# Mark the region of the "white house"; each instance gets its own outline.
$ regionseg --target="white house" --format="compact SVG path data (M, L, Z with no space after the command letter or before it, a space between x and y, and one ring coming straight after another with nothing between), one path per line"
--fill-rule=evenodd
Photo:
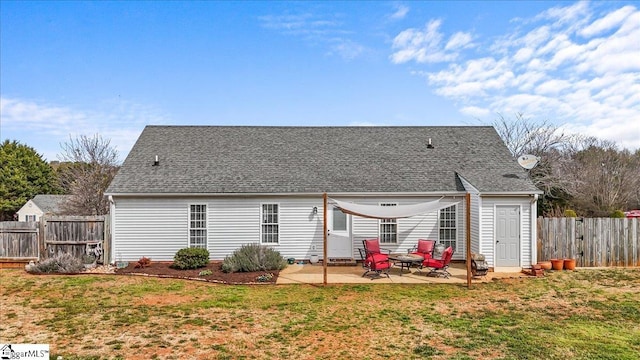
M69 199L70 195L49 195L39 194L29 201L17 212L18 216L18 221L39 221L43 215L57 215L60 213L62 204Z
M171 260L178 250L185 247L206 247L214 260L221 260L245 243L260 243L274 247L285 257L304 259L323 254L323 193L336 200L362 205L393 206L420 204L439 199L450 206L411 217L395 219L373 219L346 214L330 204L328 208L328 259L358 259L363 239L378 237L386 248L402 253L415 245L420 238L433 239L455 248L454 259L465 259L466 212L464 197L471 193L470 219L471 250L485 255L493 268L526 267L536 263L536 201L539 193L492 127L302 127L146 126L106 193L111 200L112 240L112 260L134 261L144 256L160 261Z

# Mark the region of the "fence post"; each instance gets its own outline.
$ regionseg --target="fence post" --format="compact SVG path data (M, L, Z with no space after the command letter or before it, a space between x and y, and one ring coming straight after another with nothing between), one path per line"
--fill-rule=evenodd
M38 240L38 250L39 248L38 257L38 261L42 261L48 257L46 251L47 249L45 245L45 237L46 221L44 216L41 216L39 221L38 224L38 230L37 234Z
M111 263L111 225L111 216L105 214L104 219L104 223L103 246L103 262L105 265Z

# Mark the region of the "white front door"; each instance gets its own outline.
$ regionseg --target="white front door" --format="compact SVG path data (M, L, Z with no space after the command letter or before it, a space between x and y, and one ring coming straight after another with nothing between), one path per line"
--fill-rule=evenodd
M508 267L516 267L520 266L520 206L496 206L496 242L495 246L496 252L496 262L495 266Z
M350 224L351 216L343 213L338 209L334 207L329 207L327 214L327 227L328 231L327 242L327 254L328 258L343 258L348 259L352 258L352 243L350 233Z

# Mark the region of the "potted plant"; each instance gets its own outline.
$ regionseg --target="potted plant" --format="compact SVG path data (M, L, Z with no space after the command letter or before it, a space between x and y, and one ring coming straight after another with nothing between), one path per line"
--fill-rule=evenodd
M563 270L564 264L564 259L551 259L550 262L551 260L552 269L555 270Z
M551 261L539 261L538 264L544 270L550 270L552 269L552 265Z
M576 264L576 260L574 259L568 258L563 260L563 266L565 270L575 270Z

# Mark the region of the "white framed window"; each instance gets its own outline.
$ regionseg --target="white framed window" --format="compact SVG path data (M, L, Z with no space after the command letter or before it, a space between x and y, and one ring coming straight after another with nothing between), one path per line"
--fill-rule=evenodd
M26 215L25 217L25 221L30 222L35 222L36 220L36 215Z
M279 244L279 204L273 203L265 203L261 205L261 243L266 244Z
M396 219L379 219L379 235L380 243L394 244L397 243L397 223ZM396 206L396 203L380 203L380 206Z
M457 208L456 204L451 206L440 210L439 215L439 242L443 244L445 248L451 246L455 252L456 248L457 242Z
M206 249L207 245L207 226L206 222L207 214L207 206L203 204L191 204L189 210L189 247L204 248Z

